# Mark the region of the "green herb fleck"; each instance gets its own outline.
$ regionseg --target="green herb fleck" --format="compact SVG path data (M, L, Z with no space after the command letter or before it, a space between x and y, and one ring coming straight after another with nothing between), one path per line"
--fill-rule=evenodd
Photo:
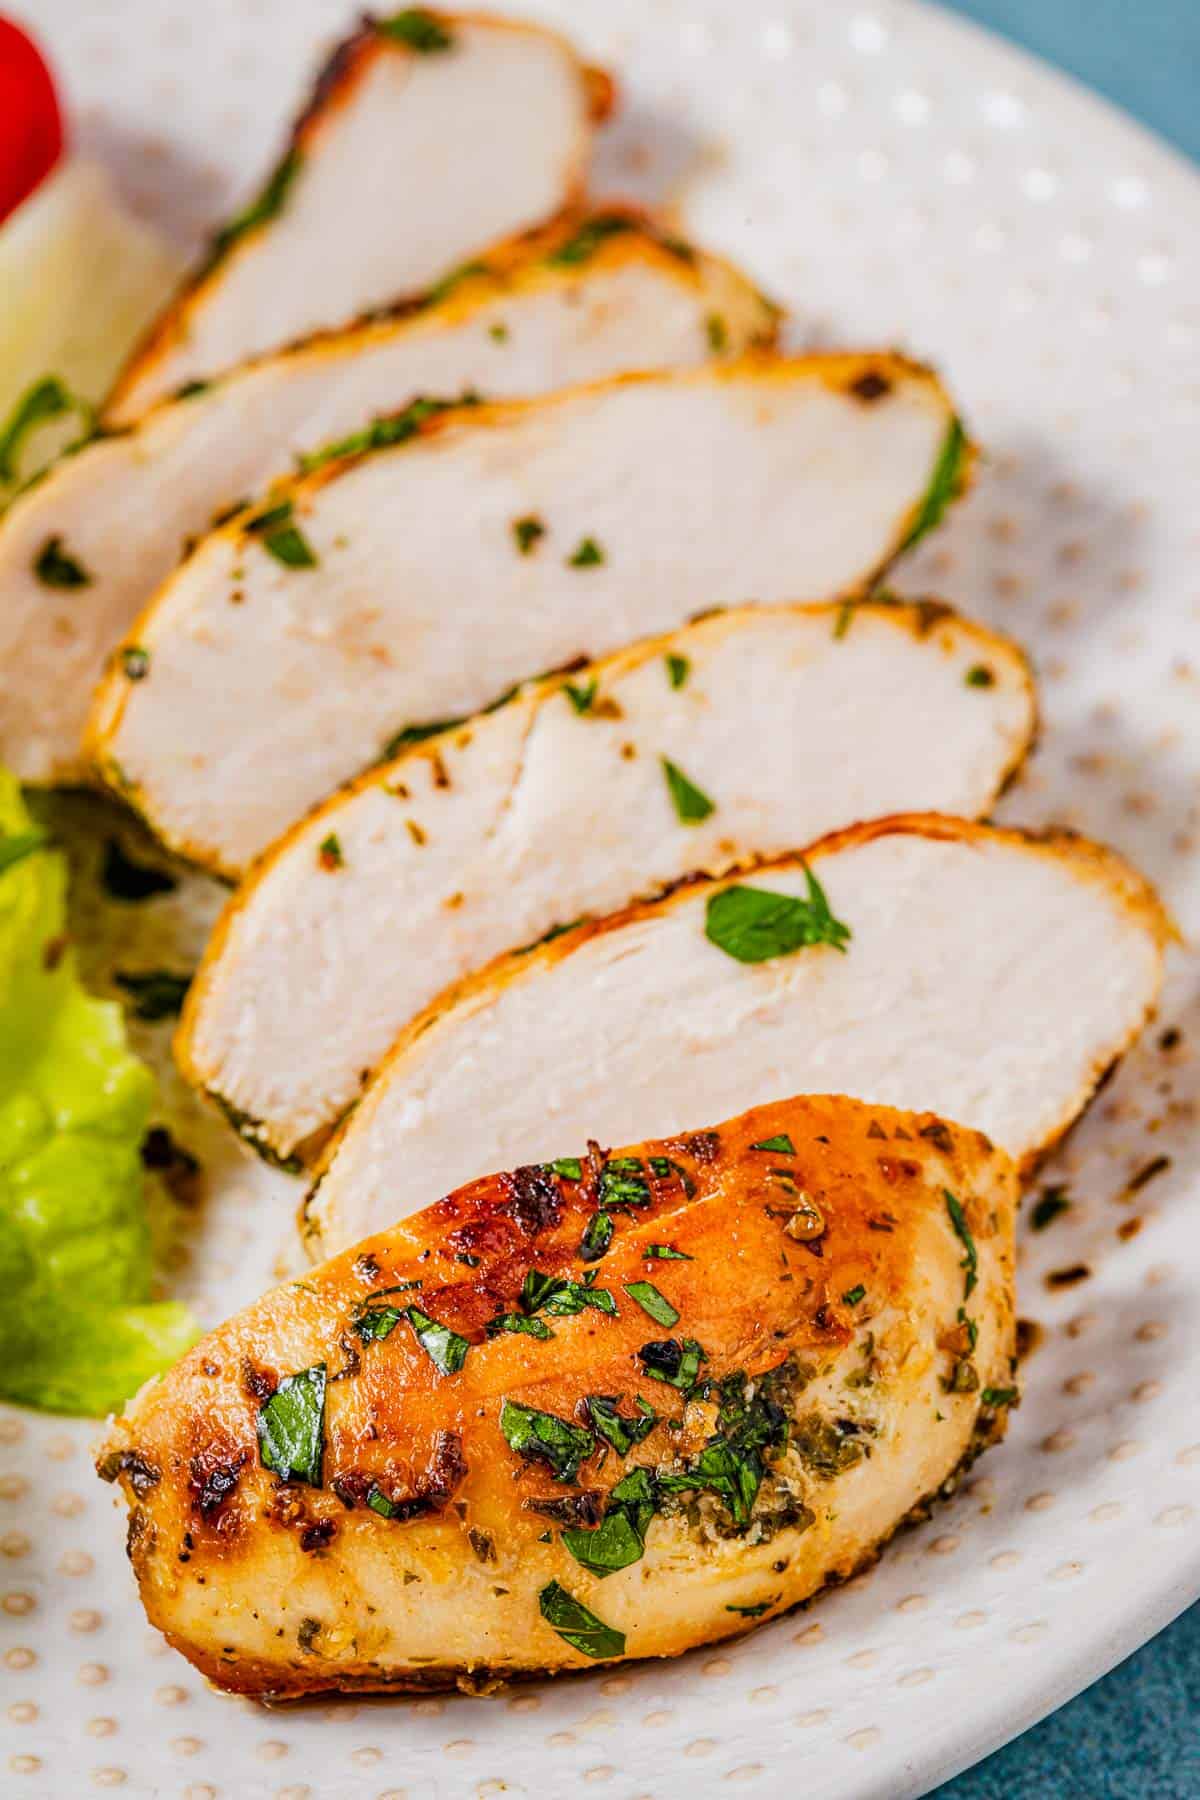
M73 395L62 380L55 376L46 376L34 382L18 399L6 422L0 429L0 483L15 481L18 471L18 455L24 439L41 424L72 411L80 415L82 426L81 438L71 448L77 447L91 435L94 425L94 413L90 404L81 398Z
M155 1022L179 1015L191 981L191 976L174 974L164 969L139 973L117 972L114 977L116 985L131 996L133 1013L139 1020Z
M326 1383L326 1364L320 1363L282 1380L274 1393L260 1408L257 1419L257 1431L262 1465L287 1481L298 1481L314 1487L321 1487Z
M726 350L728 345L728 329L723 316L710 312L705 322L708 344L712 352L719 355Z
M645 1280L624 1284L625 1292L656 1322L669 1329L676 1324L680 1316L679 1312L661 1293L654 1285Z
M989 1387L983 1389L980 1398L983 1406L994 1408L1012 1406L1018 1398L1018 1389L1014 1387Z
M488 265L483 261L476 259L458 265L425 291L424 300L426 305L430 306L442 303L465 281L489 274Z
M584 715L591 709L598 690L598 678L593 678L585 684L577 685L569 681L563 683L563 691L577 715Z
M861 1302L865 1296L866 1289L861 1283L843 1293L842 1300L847 1306L854 1306Z
M635 229L634 223L628 216L620 214L599 214L587 220L574 235L552 250L546 257L547 264L561 266L576 266L589 260L606 240L613 236L630 232Z
M486 1330L489 1338L503 1333L522 1334L545 1340L553 1338L554 1334L542 1320L519 1313L511 1312L497 1315L486 1323Z
M581 568L601 565L605 560L605 553L593 538L585 536L567 560L568 567Z
M498 343L503 343L508 341L510 335L508 326L501 321L496 321L489 326L488 334L491 339Z
M562 1532L562 1543L583 1567L601 1578L635 1563L644 1554L644 1541L637 1533L628 1513L620 1506L608 1512L596 1529L567 1529Z
M690 1389L697 1382L701 1361L707 1361L707 1355L696 1341L689 1338L682 1341L671 1339L648 1342L640 1347L637 1354L647 1375L681 1390Z
M422 8L405 9L390 17L374 20L374 28L380 34L401 43L417 53L428 54L446 51L453 47L454 38L440 18Z
M527 515L514 521L512 527L513 534L520 554L525 557L530 554L539 540L545 535L546 528L541 519L534 515Z
M709 898L706 910L706 937L717 947L740 962L757 963L810 946L825 944L843 953L852 934L850 928L832 914L824 891L806 865L807 898L738 885L725 888Z
M86 568L75 558L62 549L63 538L56 534L47 540L34 560L33 569L36 577L43 585L60 590L71 590L90 585L93 578Z
M582 1179L582 1164L581 1159L573 1157L555 1159L550 1165L551 1170L561 1178L577 1182Z
M565 1642L593 1660L600 1660L623 1656L625 1649L625 1634L605 1624L581 1602L568 1593L557 1581L552 1581L539 1593L539 1607L542 1617Z
M579 1253L582 1260L586 1262L595 1262L600 1260L607 1252L611 1245L615 1230L615 1224L610 1214L603 1210L598 1210L589 1221L581 1240Z
M916 510L912 525L898 549L898 554L911 548L940 522L948 506L963 489L968 457L968 442L962 425L957 417L950 422L926 491Z
M367 454L401 445L417 437L426 421L447 411L479 404L479 395L472 390L466 390L456 398L419 396L398 412L380 417L358 431L297 458L298 471L302 474L310 473L334 461Z
M318 848L318 862L320 867L327 872L333 872L344 867L344 856L338 835L330 833L321 842Z
M141 681L148 675L150 666L150 652L142 646L126 646L121 653L121 666L126 678L133 682Z
M282 213L292 185L302 166L302 159L298 151L291 149L282 159L255 200L227 223L215 236L209 262L210 268L230 250L236 242L252 230L271 221Z
M362 1343L383 1341L406 1315L401 1308L389 1306L365 1307L358 1312L353 1320L354 1328Z
M854 601L848 600L841 603L836 613L833 632L834 641L839 641L845 637L853 621L856 605Z
M598 1200L601 1207L612 1209L623 1209L648 1205L651 1198L650 1189L644 1175L642 1162L636 1158L611 1158L602 1168L598 1186Z
M392 736L385 745L383 751L383 760L389 761L397 757L409 748L443 732L463 724L464 718L458 717L417 725L407 726Z
M1031 1216L1032 1229L1039 1232L1045 1229L1059 1216L1071 1208L1072 1203L1068 1196L1068 1190L1063 1186L1047 1186L1034 1206Z
M463 1366L470 1346L468 1341L443 1324L437 1322L415 1305L410 1305L403 1311L419 1344L441 1374L450 1375L458 1372Z
M690 669L690 660L685 656L674 653L667 653L665 659L670 687L674 690L680 689L686 682Z
M637 1403L641 1417L630 1419L619 1414L617 1396L597 1395L586 1395L585 1404L593 1430L620 1456L626 1456L632 1448L643 1441L658 1423L658 1415L639 1397Z
M714 802L693 784L673 762L662 756L661 761L673 805L680 823L687 825L703 823L715 810Z
M511 1449L525 1459L542 1461L549 1465L556 1479L565 1483L574 1483L580 1465L595 1451L595 1440L590 1432L552 1413L537 1410L505 1399L500 1412L500 1428Z
M750 1619L756 1619L764 1615L774 1603L772 1600L755 1604L743 1606L731 1604L726 1605L725 1610Z
M750 1145L751 1150L777 1154L796 1155L795 1147L790 1135L782 1133Z
M666 1260L694 1260L690 1255L679 1251L672 1246L663 1244L652 1244L645 1247L642 1254L645 1258L650 1258Z
M965 1253L960 1265L964 1272L964 1300L969 1298L977 1283L978 1258L975 1244L967 1222L964 1210L957 1198L947 1190L943 1189L947 1209L953 1229L963 1246Z
M966 685L977 688L990 688L995 685L995 674L991 668L983 664L975 664L966 672L965 681Z

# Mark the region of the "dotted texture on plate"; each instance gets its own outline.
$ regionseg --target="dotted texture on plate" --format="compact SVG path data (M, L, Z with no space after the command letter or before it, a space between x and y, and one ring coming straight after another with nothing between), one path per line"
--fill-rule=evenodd
M900 1538L875 1570L814 1609L682 1661L515 1689L485 1701L350 1702L271 1711L214 1693L143 1622L123 1553L121 1510L91 1474L92 1425L0 1412L0 1790L16 1799L105 1789L199 1800L355 1800L591 1792L618 1800L668 1800L682 1792L820 1800L905 1800L1017 1731L1118 1659L1200 1592L1200 1230L1200 1158L1193 1123L1200 1086L1198 965L1176 952L1161 1016L1041 1181L1068 1185L1072 1206L1038 1234L1023 1210L1020 1313L1038 1326L1012 1434L929 1524ZM970 28L916 5L694 0L560 0L519 9L558 25L620 74L624 106L600 146L596 188L672 203L694 237L735 257L790 308L793 345L897 344L940 365L987 454L974 495L900 574L905 592L935 591L1029 645L1043 685L1045 738L1002 812L1022 824L1058 820L1115 842L1159 883L1186 936L1200 931L1200 530L1200 183L1185 166L1101 103ZM81 144L109 160L134 204L191 244L256 185L319 52L348 25L342 0L100 0L39 0L36 23L65 81ZM205 1163L205 1193L172 1248L173 1285L211 1322L249 1299L279 1273L295 1186L244 1158L165 1073L167 1113ZM129 947L184 968L219 896L199 881L122 919L97 906L87 956L100 981ZM168 1070L165 1028L140 1028L139 1045Z

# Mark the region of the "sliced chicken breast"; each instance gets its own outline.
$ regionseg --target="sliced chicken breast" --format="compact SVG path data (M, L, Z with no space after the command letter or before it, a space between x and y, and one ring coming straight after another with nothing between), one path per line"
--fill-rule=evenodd
M361 454L332 456L204 540L137 623L97 695L88 742L99 767L177 850L226 872L235 872L333 788L377 759L398 730L473 712L528 676L681 623L698 609L733 602L824 598L867 582L937 517L965 479L970 454L945 392L930 372L890 355L841 355L782 360L754 356L721 368L624 377L543 398L383 420Z
M660 898L504 959L444 995L407 1027L329 1149L306 1211L313 1254L330 1254L434 1196L452 1190L470 1170L547 1158L586 1129L605 1143L666 1134L697 1118L736 1110L795 1091L835 1091L902 1108L924 1095L937 1112L983 1131L1027 1170L1083 1110L1099 1079L1139 1032L1158 994L1167 921L1152 890L1114 854L1070 835L1038 839L932 814L860 825L723 881L697 879Z
M579 197L593 123L607 111L612 96L608 78L583 66L563 38L539 28L500 19L409 10L389 18L369 19L336 49L320 75L284 154L259 196L218 234L210 258L176 298L119 378L106 410L109 424L124 424L183 385L427 287L482 244L531 228Z
M28 781L78 780L84 771L80 740L88 707L108 655L193 539L302 456L429 392L521 396L610 375L622 369L689 365L773 341L776 310L733 268L660 234L634 210L568 215L553 227L500 245L416 305L260 359L182 399L161 403L126 431L97 439L20 497L0 522L0 760ZM63 567L68 556L84 578L65 588L47 580ZM51 543L60 549L57 563L45 560Z
M219 923L191 989L176 1049L181 1067L274 1156L310 1155L405 1023L445 987L506 950L702 868L716 872L760 854L779 853L848 821L917 805L974 815L987 810L1028 747L1036 721L1032 680L1019 650L935 604L864 603L849 611L837 604L721 613L561 679L548 681L373 770L297 826L256 866Z
M115 1421L97 1466L129 1500L128 1550L149 1620L215 1684L241 1693L287 1697L328 1690L459 1688L477 1692L510 1677L662 1655L742 1633L862 1568L903 1521L938 1496L1005 1425L1015 1389L1013 1278L1014 1166L983 1137L940 1118L809 1097L766 1105L720 1126L608 1154L582 1138L562 1140L557 1162L482 1179L272 1293L211 1334ZM395 1164L397 1210L414 1195L407 1168Z

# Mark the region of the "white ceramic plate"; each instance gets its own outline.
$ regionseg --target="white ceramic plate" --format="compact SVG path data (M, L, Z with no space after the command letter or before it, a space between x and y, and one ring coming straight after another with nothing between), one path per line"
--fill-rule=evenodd
M144 1625L122 1551L122 1519L89 1467L90 1426L28 1415L0 1415L0 1642L7 1714L0 1722L5 1794L58 1797L107 1787L192 1800L329 1800L591 1792L617 1800L684 1793L898 1800L920 1793L1028 1725L1133 1649L1200 1593L1200 1247L1197 1148L1197 968L1179 953L1159 1022L1047 1176L1071 1183L1074 1211L1023 1245L1021 1312L1043 1328L1010 1438L931 1524L898 1540L876 1571L811 1611L680 1662L527 1687L496 1698L318 1705L272 1712L215 1694ZM1189 169L1096 100L965 25L914 4L809 0L528 0L620 73L626 104L602 154L607 186L678 202L688 231L743 260L793 311L796 343L898 343L941 364L990 456L974 496L901 579L910 592L930 587L1030 644L1044 682L1045 743L1004 812L1031 825L1057 818L1114 841L1159 881L1185 932L1199 928L1200 542L1195 513L1200 474L1200 184ZM344 0L38 0L35 19L66 78L84 139L110 157L143 207L189 235L241 196L267 161L318 47L346 24ZM265 1286L287 1234L292 1185L246 1161L174 1086L169 1107L180 1136L205 1157L209 1193L176 1254L174 1284L213 1322ZM173 953L213 904L199 883L193 893L93 920L100 962ZM1044 1275L1080 1263L1092 1272L1079 1286L1050 1292ZM1160 1155L1171 1163L1130 1199L1128 1178ZM1183 1031L1178 1048L1159 1047L1165 1026Z

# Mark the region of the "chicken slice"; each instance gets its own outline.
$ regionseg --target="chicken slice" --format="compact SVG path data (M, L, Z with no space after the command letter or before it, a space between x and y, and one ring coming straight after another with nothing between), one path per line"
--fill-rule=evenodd
M719 368L621 377L531 401L413 412L380 424L360 454L331 456L204 540L142 615L102 685L91 717L89 746L100 768L175 849L225 872L235 872L333 788L377 759L398 730L479 710L518 680L679 624L699 609L742 601L818 600L865 583L934 520L964 481L970 458L947 396L932 373L893 356L856 354L780 360L754 356Z
M510 703L384 762L299 824L258 863L228 907L191 987L176 1052L184 1072L242 1121L243 1131L277 1157L310 1156L404 1024L444 988L502 952L701 868L716 872L759 854L778 854L849 821L916 805L970 815L986 811L1028 747L1036 721L1032 678L1018 649L933 602L731 610L523 692Z
M237 1692L285 1697L328 1690L482 1688L510 1677L678 1652L746 1631L862 1568L903 1521L941 1493L1005 1425L1015 1389L1013 1273L1014 1165L982 1136L929 1114L898 1113L840 1098L800 1098L760 1107L719 1126L609 1154L579 1138L562 1140L555 1163L487 1177L275 1291L213 1332L115 1421L97 1466L129 1500L129 1553L149 1620L214 1683ZM398 1209L415 1194L400 1162L392 1185Z
M393 1173L401 1168L412 1206L424 1205L477 1170L543 1159L586 1130L607 1143L667 1134L694 1118L729 1113L790 1092L844 1092L866 1101L915 1108L923 1096L933 1110L983 1131L1027 1170L1083 1110L1099 1079L1139 1032L1158 994L1167 921L1152 890L1114 854L1070 835L1034 838L931 814L860 825L722 881L697 879L660 898L502 960L440 997L405 1029L329 1149L306 1210L313 1254L328 1254L387 1224L404 1211Z
M646 218L627 208L569 215L553 227L497 246L417 304L285 350L233 371L186 398L161 402L125 432L99 438L22 495L0 521L0 761L30 781L79 780L85 770L80 742L92 694L110 652L194 538L305 454L428 392L521 396L613 374L621 369L697 364L715 352L733 355L774 338L776 310L731 266L660 235ZM47 585L46 547L54 542L87 579L59 593Z
M107 405L108 424L127 424L160 398L260 353L420 291L485 243L531 228L579 197L594 121L606 113L612 96L608 78L583 66L565 40L547 30L497 19L410 10L390 18L369 19L334 51L297 123L285 153L258 197L218 234L208 259L173 301L121 375Z

